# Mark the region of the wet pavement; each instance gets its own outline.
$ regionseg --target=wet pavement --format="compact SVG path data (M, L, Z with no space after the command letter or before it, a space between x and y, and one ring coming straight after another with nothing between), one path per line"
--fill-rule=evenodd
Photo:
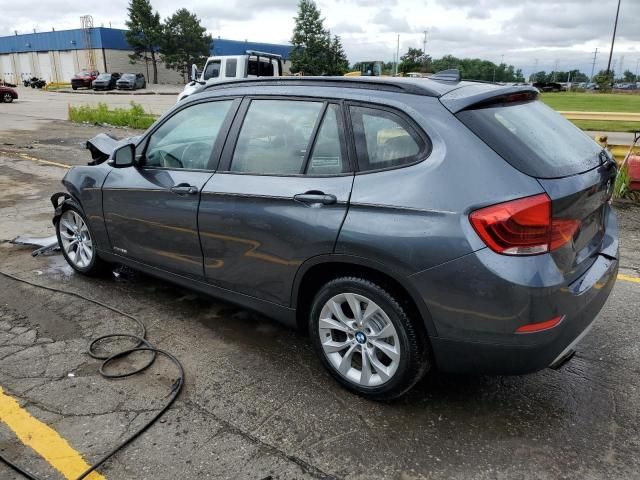
M73 273L59 253L33 258L29 249L5 242L18 234L51 235L49 194L59 190L65 167L39 163L40 159L68 165L88 159L81 143L101 130L58 122L37 130L0 132L0 271L37 284L82 294L136 316L147 325L150 343L177 356L186 368L186 383L180 398L162 419L99 470L108 479L150 478L279 479L327 478L352 479L602 479L640 478L640 325L640 282L620 279L594 327L581 344L573 360L560 369L518 377L430 375L404 398L390 403L373 403L344 391L327 375L314 355L307 338L261 316L141 274L87 278ZM100 363L85 354L89 340L105 333L137 331L130 319L80 298L27 285L0 275L0 387L31 415L52 428L90 463L135 431L164 404L176 378L176 369L161 357L146 373L121 380L108 380L97 374ZM621 273L630 279L640 277L640 207L622 203L619 208L622 254ZM0 453L43 478L64 478L0 422ZM117 367L126 369L146 361L142 356L122 361ZM0 463L1 479L21 478ZM131 133L115 129L119 137Z

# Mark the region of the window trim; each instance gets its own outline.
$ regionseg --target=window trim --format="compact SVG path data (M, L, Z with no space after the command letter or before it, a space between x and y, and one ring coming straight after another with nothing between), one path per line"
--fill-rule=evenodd
M220 164L222 150L234 119L239 109L242 98L235 96L219 97L202 99L197 101L185 103L171 112L147 132L137 145L143 147L138 161L139 168L143 169L200 172L216 172ZM207 164L207 169L195 169L153 166L145 165L146 157L149 141L152 135L167 122L176 115L185 109L201 104L218 102L221 101L232 101L229 109L222 123Z
M404 112L394 107L373 103L346 100L344 110L347 117L350 128L350 136L353 142L353 149L355 161L355 174L360 175L392 170L409 167L421 163L431 156L433 148L433 144L430 138L422 128L418 126L416 121ZM414 160L396 165L372 169L362 170L361 160L357 152L364 150L366 153L366 165L372 165L369 161L369 156L364 133L364 127L361 125L361 136L356 127L356 123L351 113L351 107L357 107L386 112L397 116L401 121L400 126L404 128L418 144L420 148L419 152L413 156Z
M319 117L322 119L329 103L336 104L343 113L338 115L339 119L344 121L345 110L344 105L344 100L324 97L314 97L279 95L246 95L237 111L234 121L229 131L218 166L217 172L226 174L277 177L301 177L320 178L349 176L354 174L355 170L354 159L349 148L348 135L345 130L339 132L341 141L347 155L347 171L335 174L316 174L312 175L304 173L290 174L260 173L231 171L230 169L242 126L252 101L259 100L303 101L323 104ZM317 119L309 141L303 164L305 171L311 149L308 145L314 145L321 122Z

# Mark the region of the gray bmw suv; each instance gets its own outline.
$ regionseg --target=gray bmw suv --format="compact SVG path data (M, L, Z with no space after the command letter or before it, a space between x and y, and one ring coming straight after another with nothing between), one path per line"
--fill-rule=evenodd
M455 71L425 79L367 78L278 78L232 81L209 87L174 106L143 135L108 147L108 162L72 168L63 181L68 192L57 196L54 222L65 258L76 271L92 275L107 263L117 262L256 311L307 331L323 365L346 388L373 399L389 399L405 393L429 370L519 375L559 364L568 359L611 293L618 267L618 236L616 219L609 202L617 168L608 153L573 125L539 101L537 89L460 81Z

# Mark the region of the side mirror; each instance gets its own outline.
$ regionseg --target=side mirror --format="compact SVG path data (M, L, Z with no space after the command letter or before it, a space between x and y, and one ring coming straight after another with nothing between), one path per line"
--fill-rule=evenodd
M115 150L112 155L112 160L108 163L115 168L124 168L132 166L135 164L135 145L131 143L122 146Z
M194 64L192 64L191 69L191 81L196 81L197 79L197 75L198 71L197 70L197 66Z

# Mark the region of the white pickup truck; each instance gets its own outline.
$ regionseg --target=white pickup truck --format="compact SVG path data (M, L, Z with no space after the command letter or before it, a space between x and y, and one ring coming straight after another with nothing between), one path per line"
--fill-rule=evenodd
M196 65L192 65L192 81L186 85L184 89L178 96L178 102L190 95L202 90L208 85L236 78L278 77L282 75L282 57L276 54L247 50L244 55L219 56L209 57L203 70L199 72Z

